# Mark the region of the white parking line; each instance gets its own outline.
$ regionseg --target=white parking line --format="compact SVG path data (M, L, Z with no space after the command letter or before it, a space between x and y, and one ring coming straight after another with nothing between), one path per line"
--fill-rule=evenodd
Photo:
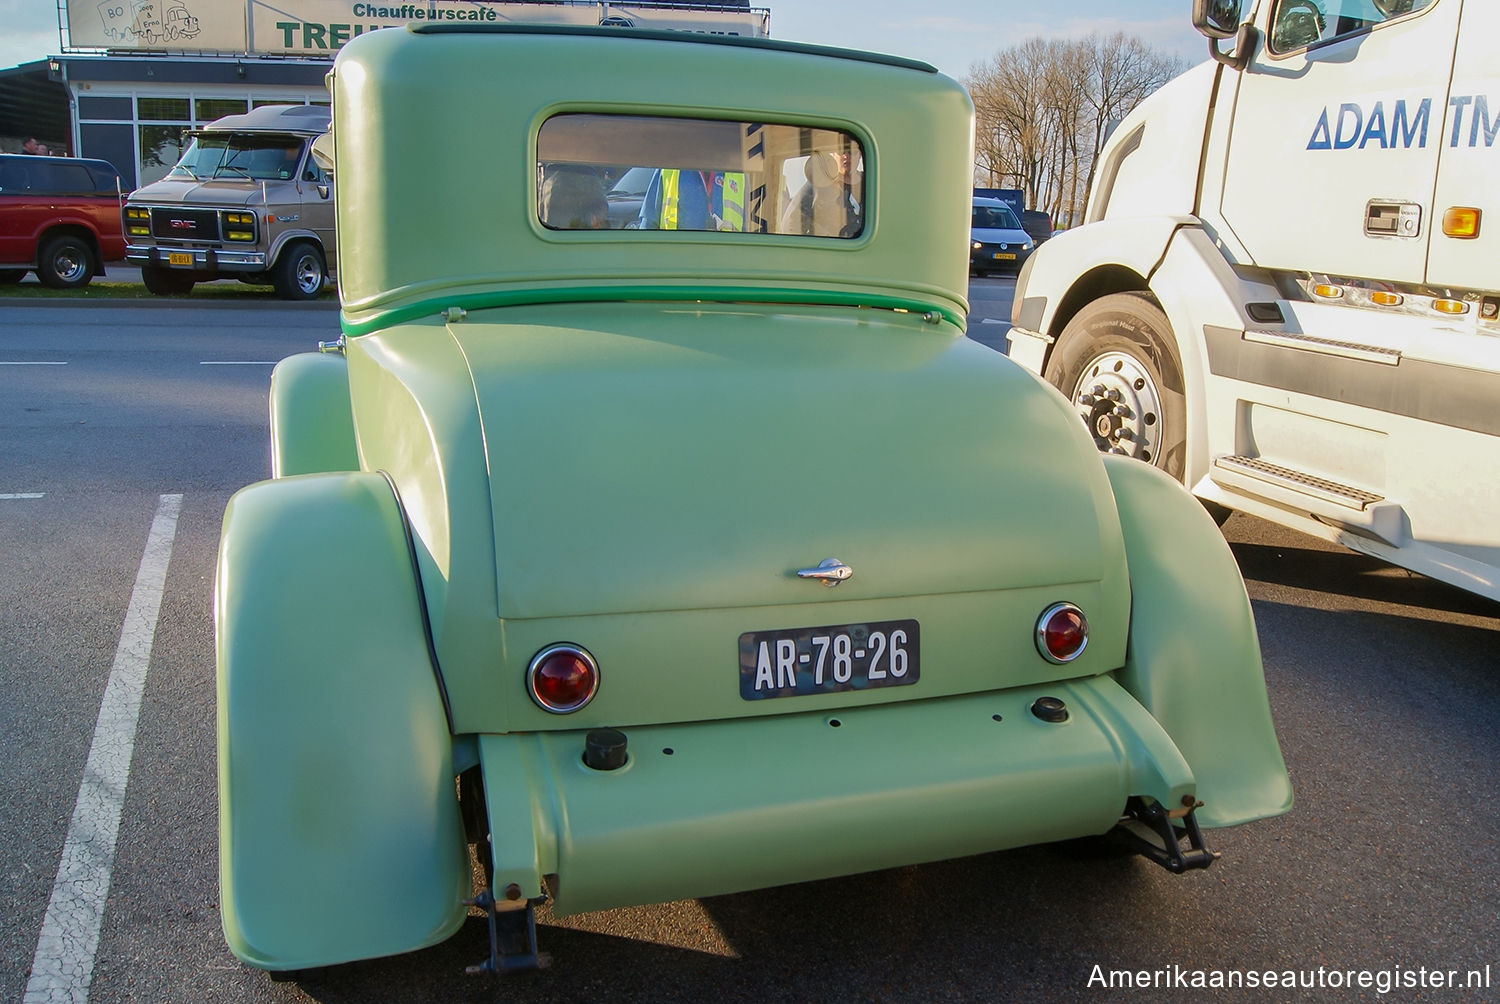
M135 584L126 610L120 640L103 699L51 897L43 921L23 1004L86 1004L111 877L120 820L135 741L140 705L182 498L181 493L160 496Z
M65 366L69 364L64 361L0 361L0 366Z
M276 361L201 361L199 365L210 366L276 366Z
M44 497L46 493L38 492L24 492L22 493L0 493L0 500L39 499Z

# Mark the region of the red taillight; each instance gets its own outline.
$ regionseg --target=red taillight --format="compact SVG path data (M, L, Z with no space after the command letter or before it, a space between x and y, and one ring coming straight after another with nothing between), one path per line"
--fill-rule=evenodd
M541 707L550 712L564 714L578 710L589 702L598 688L600 675L597 663L587 651L576 645L561 643L549 646L538 653L529 664L527 682L532 699Z
M1036 629L1036 644L1041 655L1053 664L1066 664L1077 658L1086 648L1088 637L1087 622L1081 610L1071 603L1056 603L1045 610L1039 618Z

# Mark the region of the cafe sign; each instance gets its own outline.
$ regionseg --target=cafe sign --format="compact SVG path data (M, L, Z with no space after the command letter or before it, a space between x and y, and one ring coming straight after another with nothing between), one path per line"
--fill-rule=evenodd
M482 24L530 23L627 26L755 37L769 35L769 9L745 7L724 8L643 6L577 0L570 2L427 0L408 2L357 0L132 0L75 0L66 4L67 50L90 49L190 52L331 55L351 39L369 31L411 23Z

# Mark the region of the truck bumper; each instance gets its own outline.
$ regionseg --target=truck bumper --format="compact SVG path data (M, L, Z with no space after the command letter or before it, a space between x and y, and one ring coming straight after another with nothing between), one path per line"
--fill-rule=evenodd
M133 265L150 265L196 271L217 272L263 272L267 266L265 253L260 251L233 249L165 248L150 246L126 245L125 259ZM171 261L171 255L188 255L191 261Z
M539 897L543 876L553 876L554 912L559 915L627 905L728 893L1105 833L1119 820L1130 796L1144 796L1174 810L1195 794L1193 773L1167 734L1130 694L1107 676L956 698L805 714L628 729L629 757L624 767L606 773L584 766L584 732L481 735L479 744L495 868L494 888ZM1042 696L1061 698L1070 712L1063 722L1041 721L1029 708Z

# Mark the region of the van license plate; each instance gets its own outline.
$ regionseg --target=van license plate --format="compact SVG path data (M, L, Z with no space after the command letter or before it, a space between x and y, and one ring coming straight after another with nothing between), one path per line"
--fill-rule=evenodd
M189 253L169 253L168 258L169 264L175 266L181 265L190 267L193 263L193 256Z
M822 627L746 632L739 637L740 697L749 700L837 692L913 684L919 680L919 624L913 619Z
M1016 254L1012 253L1006 253L1002 252L1000 253L994 253L993 257L997 260L1016 260Z

